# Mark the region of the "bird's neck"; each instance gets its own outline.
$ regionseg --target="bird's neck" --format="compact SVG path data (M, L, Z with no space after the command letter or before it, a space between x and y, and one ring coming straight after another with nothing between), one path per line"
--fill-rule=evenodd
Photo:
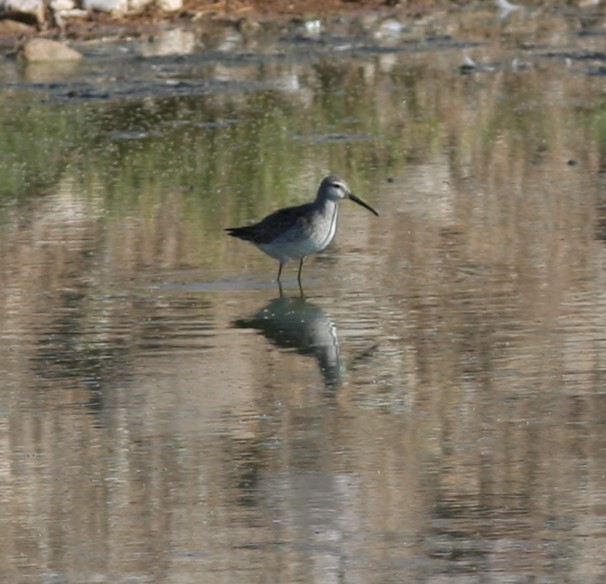
M322 198L315 201L314 205L317 211L324 215L331 215L337 212L338 206L338 202L334 200L327 198Z

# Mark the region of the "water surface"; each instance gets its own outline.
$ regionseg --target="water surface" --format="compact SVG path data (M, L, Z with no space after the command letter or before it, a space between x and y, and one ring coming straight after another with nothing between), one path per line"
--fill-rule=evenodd
M184 55L162 54L154 43L82 44L85 61L72 69L31 68L9 61L2 62L0 158L0 477L0 574L5 582L367 582L602 582L606 577L606 477L604 179L605 148L603 14L537 14L500 20L492 13L452 15L399 23L388 20L336 22L276 31L252 42L234 28L212 39L188 36ZM275 283L276 262L221 230L260 218L277 207L308 201L328 172L337 172L382 214L380 218L344 201L338 235L330 249L307 262L300 292L294 264L286 267L282 292Z

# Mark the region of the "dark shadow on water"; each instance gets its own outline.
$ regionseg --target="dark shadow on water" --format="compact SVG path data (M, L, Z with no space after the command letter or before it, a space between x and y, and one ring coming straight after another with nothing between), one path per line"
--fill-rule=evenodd
M330 320L322 308L306 299L301 288L299 296L285 297L280 285L280 296L271 300L262 308L250 316L233 321L233 326L237 328L254 329L261 333L278 348L293 350L302 355L314 357L322 374L326 388L335 389L343 385L338 337L335 324Z

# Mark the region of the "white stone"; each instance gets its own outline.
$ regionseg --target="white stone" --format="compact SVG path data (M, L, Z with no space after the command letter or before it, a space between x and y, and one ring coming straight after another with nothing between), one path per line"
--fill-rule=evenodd
M161 10L165 12L174 12L183 9L183 0L156 0L156 6Z
M128 9L128 0L83 0L83 7L88 10L108 13L118 15L127 13Z
M128 9L129 13L138 13L142 12L149 6L155 2L155 0L128 0Z
M71 10L76 7L74 0L50 0L50 7L54 12L62 11Z
M80 18L84 18L88 16L88 12L85 10L75 8L70 10L63 10L55 12L55 17L59 16L64 19Z

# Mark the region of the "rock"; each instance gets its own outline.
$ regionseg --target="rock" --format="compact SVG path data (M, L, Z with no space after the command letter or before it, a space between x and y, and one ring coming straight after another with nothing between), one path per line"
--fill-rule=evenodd
M54 13L55 18L60 17L58 18L67 19L86 18L90 14L85 10L75 8L70 10L59 10Z
M177 11L182 10L183 6L183 0L156 0L156 6L161 10L165 12L173 12Z
M65 11L72 10L76 8L76 4L74 0L50 0L50 8L55 12L60 12Z
M39 62L43 61L47 62L56 61L73 61L81 59L82 55L77 51L63 43L49 39L35 38L26 42L22 48L21 55L25 60L32 62Z
M142 12L149 6L154 3L155 0L128 0L128 10L129 14L137 14Z
M173 12L182 10L183 6L183 0L82 0L82 4L85 9L101 12L109 13L113 15L135 14L140 13L147 9L149 6L154 5L160 10L166 12Z
M127 0L83 0L82 4L85 9L95 11L109 13L113 15L118 15L127 14L129 5Z
M374 35L378 39L392 39L396 40L400 38L404 29L404 27L401 22L393 18L389 18L381 22L379 26Z
M26 24L15 20L8 19L0 20L0 36L12 36L31 35L36 33L35 27Z
M44 23L45 19L45 11L44 0L0 0L0 15L17 15L28 18L39 24Z

